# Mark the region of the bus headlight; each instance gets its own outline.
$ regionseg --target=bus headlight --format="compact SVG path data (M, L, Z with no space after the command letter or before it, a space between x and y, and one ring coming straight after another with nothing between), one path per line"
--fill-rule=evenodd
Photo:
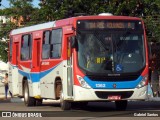
M89 88L87 89L91 88L88 84L81 76L77 75L77 78L81 86L81 87L85 88Z
M137 86L137 88L139 88L143 87L147 84L148 76L147 74L146 76L144 76Z

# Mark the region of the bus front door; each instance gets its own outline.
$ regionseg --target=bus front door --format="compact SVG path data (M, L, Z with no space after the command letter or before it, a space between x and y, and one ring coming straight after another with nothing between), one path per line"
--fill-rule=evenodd
M14 52L12 58L13 56L12 61L12 65L9 65L9 90L13 93L11 94L15 95L19 94L19 89L20 85L19 87L19 83L18 79L19 81L18 76L19 76L18 73L18 69L19 55L19 42L13 42L13 50Z

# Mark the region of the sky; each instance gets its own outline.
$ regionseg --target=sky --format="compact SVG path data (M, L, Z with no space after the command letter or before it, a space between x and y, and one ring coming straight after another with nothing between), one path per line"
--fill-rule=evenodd
M1 4L2 4L0 7L0 9L9 8L10 7L9 2L8 0L2 0ZM32 3L34 7L38 7L39 0L33 0L33 3Z

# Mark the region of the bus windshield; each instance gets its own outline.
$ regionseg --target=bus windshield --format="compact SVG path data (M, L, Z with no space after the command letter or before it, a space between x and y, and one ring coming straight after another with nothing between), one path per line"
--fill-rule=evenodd
M143 69L145 65L145 61L144 40L143 29L136 30L137 28L138 27L129 29L128 25L126 28L116 28L120 26L118 24L114 25L112 24L111 26L103 27L103 29L99 28L90 29L86 28L80 30L80 29L77 30L78 50L78 63L81 69L87 72L93 73L108 74L134 73L137 72Z

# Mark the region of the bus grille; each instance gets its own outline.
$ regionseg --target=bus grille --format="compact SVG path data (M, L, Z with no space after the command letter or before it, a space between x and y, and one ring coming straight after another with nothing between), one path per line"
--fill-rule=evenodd
M133 81L137 79L138 79L139 75L135 75L133 76L129 76L125 77L127 76L121 76L115 77L111 76L113 77L105 76L87 76L90 80L95 81L109 81L107 82L112 81ZM127 78L127 79L126 80L126 78Z
M114 92L106 92L100 91L96 91L95 93L97 96L98 97L102 99L107 99L109 95L110 96L121 96L121 99L123 99L131 97L133 93L133 91L128 91Z

